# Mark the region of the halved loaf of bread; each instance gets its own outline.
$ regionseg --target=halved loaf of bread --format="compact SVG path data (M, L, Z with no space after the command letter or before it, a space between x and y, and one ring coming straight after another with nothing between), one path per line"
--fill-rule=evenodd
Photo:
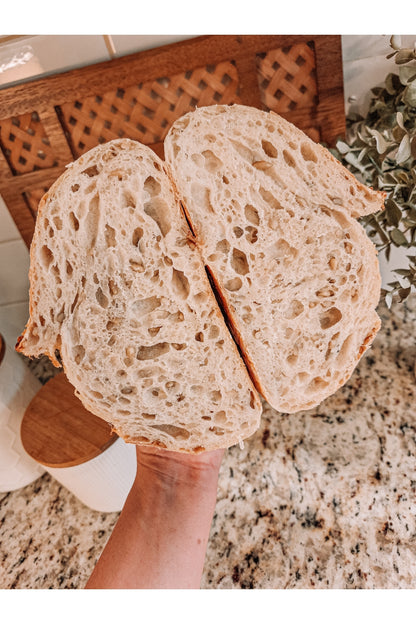
M127 442L164 447L171 450L193 452L231 446L249 436L259 427L261 403L213 295L200 254L180 206L175 187L166 172L164 163L148 148L137 142L123 139L113 141L93 149L71 165L41 200L30 255L30 318L17 349L28 356L47 354L56 366L58 350L66 374L86 408L108 421Z
M355 217L381 210L385 196L362 185L325 149L278 115L239 105L202 107L180 118L171 128L165 140L165 157L171 168L189 221L202 249L202 254L250 373L260 393L277 410L290 413L315 406L338 389L349 378L363 353L370 345L381 323L375 311L379 299L381 285L376 249Z

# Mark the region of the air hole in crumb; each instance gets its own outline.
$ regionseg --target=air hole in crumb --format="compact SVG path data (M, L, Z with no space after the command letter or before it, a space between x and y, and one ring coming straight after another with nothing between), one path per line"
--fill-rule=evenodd
M141 227L137 227L133 232L132 237L132 244L136 247L138 246L140 241L143 236L143 230Z
M131 310L134 316L138 318L150 313L157 309L161 304L160 298L153 296L145 299L137 300L133 302L131 306Z
M272 158L276 158L278 153L276 147L270 142L266 140L262 140L261 144L263 149L267 156L268 156Z
M133 271L137 273L143 273L145 269L142 261L141 260L133 259L129 259L129 265L132 271Z
M86 175L89 177L93 177L97 175L98 175L99 172L97 167L98 166L95 165L91 166L82 171L81 173Z
M305 161L311 161L315 163L317 163L317 157L313 148L311 145L305 142L306 143L301 143L301 152L302 156Z
M147 420L153 420L157 417L156 416L155 414L146 413L142 413L142 417Z
M171 343L172 346L175 350L180 351L184 350L187 348L187 344L185 343Z
M172 279L172 284L174 292L178 296L182 299L187 299L189 295L190 288L189 286L189 282L187 278L183 272L173 268Z
M132 192L127 191L123 191L123 196L124 204L126 208L130 208L133 210L131 211L133 214L135 207L136 209L136 200Z
M104 309L108 307L109 301L107 297L103 292L101 288L102 287L99 287L96 292L96 299L99 305Z
M144 204L144 212L156 222L163 237L171 230L171 223L169 215L169 210L167 202L163 199L159 197L155 197L149 201Z
M227 254L229 253L230 249L230 245L226 239L222 239L224 240L219 241L216 246L216 250L222 253Z
M73 192L77 192L79 190L80 186L79 184L75 184L71 186L71 191Z
M209 428L209 430L213 432L215 435L220 436L224 435L224 431L221 427L214 426Z
M74 213L74 212L71 211L69 214L69 219L71 226L74 230L74 231L78 231L79 227L79 222L77 218Z
M79 297L79 292L77 292L74 299L70 309L71 314L73 314L74 311L78 301Z
M195 340L199 342L204 342L204 336L203 332L197 332L195 335Z
M73 354L74 360L77 365L81 362L85 355L85 348L81 345L76 345L73 349Z
M231 292L234 292L238 290L242 287L242 280L238 277L236 277L229 280L225 283L225 288Z
M254 225L259 225L260 220L259 217L257 209L253 206L249 204L247 204L244 209L246 219L251 223Z
M233 248L231 259L231 265L235 272L241 275L245 275L249 272L249 268L246 255L240 249Z
M161 425L151 425L152 428L167 434L175 439L182 440L187 440L190 436L190 432L184 428L169 424L163 424Z
M66 272L68 277L71 277L73 273L73 268L70 262L67 259L66 264Z
M63 224L61 217L57 216L56 215L53 219L54 224L56 228L58 231L62 230Z
M221 400L222 396L221 391L217 390L215 390L210 392L210 400L215 403L217 403Z
M327 387L329 382L324 380L322 377L314 377L308 385L306 389L307 392L314 392L323 390Z
M128 395L134 393L136 390L137 389L133 386L126 386L122 388L120 390L123 395Z
M209 330L208 339L216 339L219 335L220 331L218 327L214 325L212 325Z
M321 314L319 318L320 325L322 329L327 329L333 326L341 320L342 314L340 310L335 307L333 307Z
M296 162L294 158L291 153L287 150L284 149L283 152L283 156L286 163L289 167L296 167Z
M286 359L289 365L295 365L298 359L298 354L294 353L289 355L288 355Z
M203 292L200 292L196 294L195 293L194 300L200 303L204 303L206 301L208 297L207 293Z
M53 262L54 258L52 251L45 245L41 248L40 254L42 263L45 269L48 269L52 262ZM58 273L59 275L59 270Z
M105 238L106 244L108 248L113 247L115 246L116 242L115 229L110 226L106 223L105 230Z
M194 200L196 204L202 209L204 209L208 212L215 214L215 211L210 199L210 189L194 181L191 186L191 193Z
M216 422L218 424L224 424L228 421L227 420L226 412L222 410L214 414L214 422Z
M218 169L223 165L222 161L210 150L206 150L202 152L202 156L204 157L205 161L205 168L210 172L214 172Z
M159 332L161 328L161 326L156 327L148 328L148 332L151 337L155 337Z
M243 234L244 232L242 228L238 226L237 226L233 228L233 232L236 237L236 238L240 238Z
M144 184L144 189L151 197L159 195L161 192L161 186L159 182L152 176L148 176L145 181Z
M136 358L139 360L144 360L155 359L164 355L169 352L170 346L168 342L163 342L154 345L148 346L143 346L139 347Z
M255 407L255 397L252 391L250 391L250 406L253 410Z
M258 229L252 226L249 226L245 228L246 232L246 236L245 237L248 242L252 244L254 244L258 239Z

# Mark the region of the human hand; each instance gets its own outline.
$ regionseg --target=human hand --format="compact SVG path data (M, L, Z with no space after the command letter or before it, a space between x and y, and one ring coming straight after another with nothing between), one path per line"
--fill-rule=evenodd
M148 475L155 483L170 487L180 484L184 486L201 486L203 482L216 482L225 450L222 449L194 454L175 452L148 446L136 446L137 462L137 472L135 486L143 482L144 475Z
M187 453L173 452L153 447L137 446L137 475L113 533L88 583L86 588L199 588L211 523L215 509L218 477L224 450L219 450L192 455Z

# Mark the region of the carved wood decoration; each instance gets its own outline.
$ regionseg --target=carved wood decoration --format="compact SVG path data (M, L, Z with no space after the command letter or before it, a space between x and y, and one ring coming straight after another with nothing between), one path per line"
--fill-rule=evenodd
M293 122L315 140L331 145L345 133L341 44L339 36L252 35L240 36L225 35L199 37L48 77L0 90L0 192L26 244L31 245L38 202L44 193L64 170L65 165L96 145L118 137L129 137L147 144L163 157L163 140L173 122L184 113L204 105L241 103L276 112Z

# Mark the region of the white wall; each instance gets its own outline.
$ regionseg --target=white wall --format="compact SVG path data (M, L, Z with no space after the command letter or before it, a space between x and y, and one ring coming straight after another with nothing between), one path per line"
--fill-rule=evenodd
M109 59L110 55L102 36L44 36L38 35L19 39L0 46L0 87L22 80ZM0 331L8 343L14 344L28 318L28 281L29 253L0 197ZM385 60L389 50L389 35L378 36L346 35L342 39L346 110L353 106L363 111L368 101L368 92L371 87L382 82L386 74L395 68L393 61ZM136 36L118 35L112 37L117 56L187 38L183 36L159 35ZM401 253L395 250L388 266L381 256L380 261L384 283L392 279L391 268L398 268L401 264ZM416 36L402 36L403 45L413 46Z

